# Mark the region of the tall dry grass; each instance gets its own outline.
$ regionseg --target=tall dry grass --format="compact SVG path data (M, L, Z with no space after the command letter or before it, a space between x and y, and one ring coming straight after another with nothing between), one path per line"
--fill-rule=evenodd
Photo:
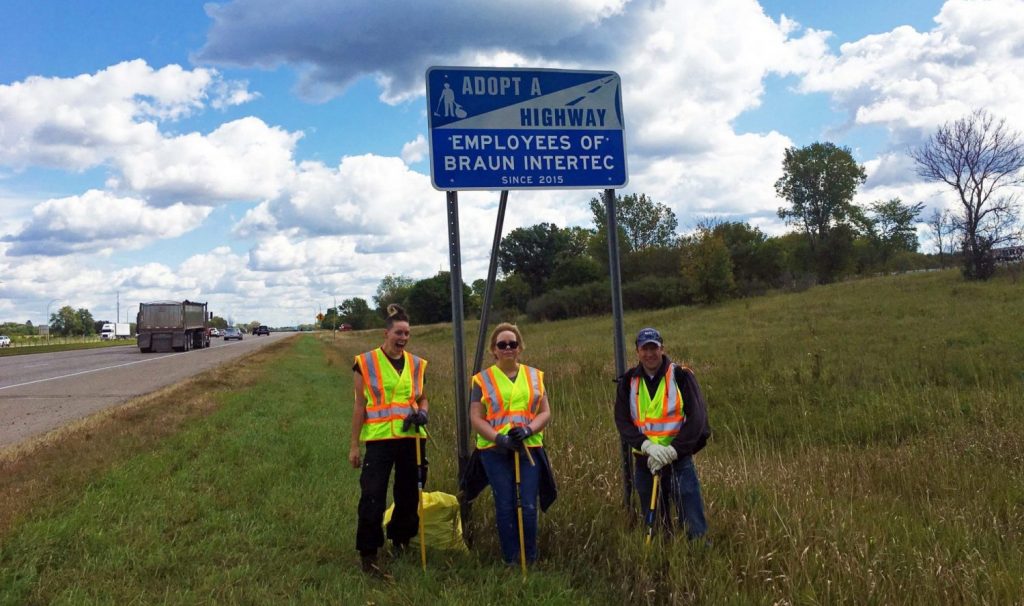
M952 271L864 280L705 307L627 314L628 334L650 324L662 330L671 356L693 367L707 396L715 437L696 459L707 502L711 547L665 536L645 549L641 530L622 505L618 439L611 419L614 371L610 317L522 325L527 349L524 361L545 370L555 419L544 436L559 482L560 498L541 520L541 561L526 581L500 566L489 493L473 509L474 551L464 555L432 551L427 575L414 560L393 563L393 582L377 583L359 574L353 545L358 473L346 467L352 356L380 343L380 331L302 339L256 369L259 381L218 392L219 409L184 424L178 433L93 473L94 480L71 498L19 521L0 545L0 603L143 603L612 604L1013 604L1024 596L1024 410L1024 302L1019 284L1004 277L985 284L965 284ZM414 326L410 349L430 360L427 389L431 402L430 489L456 493L456 452L451 331L448 326ZM469 324L466 343L475 343L475 324Z

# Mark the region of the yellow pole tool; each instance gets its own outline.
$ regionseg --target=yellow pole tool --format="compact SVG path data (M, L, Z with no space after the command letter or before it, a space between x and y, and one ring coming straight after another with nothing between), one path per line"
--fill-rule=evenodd
M520 488L521 477L520 476L520 463L518 451L514 451L515 476L516 486L516 500L518 520L518 527L521 567L524 578L527 576L527 568L525 552L524 526Z

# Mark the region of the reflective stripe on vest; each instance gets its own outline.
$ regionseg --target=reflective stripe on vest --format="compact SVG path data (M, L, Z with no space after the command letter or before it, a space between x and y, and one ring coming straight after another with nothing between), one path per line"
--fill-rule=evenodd
M542 370L520 364L518 374L514 383L495 365L473 376L473 382L481 388L481 404L484 408L485 420L499 433L507 433L513 427L527 425L535 418L545 393ZM543 442L543 432L537 432L526 440L526 446L541 446ZM494 442L488 441L478 434L477 439L477 448L488 448L494 446Z
M362 375L366 400L366 419L360 433L360 441L413 437L417 434L411 427L409 431L404 431L400 428L406 416L418 408L415 403L422 397L425 371L428 361L403 351L404 363L402 374L398 373L388 359L381 348L356 356L355 361Z
M635 426L651 441L660 445L668 445L681 428L685 420L682 397L675 378L676 365L670 362L652 398L641 376L636 376L631 379L630 390L630 413Z

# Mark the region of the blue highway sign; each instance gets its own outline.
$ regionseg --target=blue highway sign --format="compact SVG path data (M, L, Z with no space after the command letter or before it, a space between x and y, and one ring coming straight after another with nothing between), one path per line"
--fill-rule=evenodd
M620 78L616 72L452 67L430 67L426 73L432 184L438 190L590 188L608 189L624 187L628 180L626 161Z

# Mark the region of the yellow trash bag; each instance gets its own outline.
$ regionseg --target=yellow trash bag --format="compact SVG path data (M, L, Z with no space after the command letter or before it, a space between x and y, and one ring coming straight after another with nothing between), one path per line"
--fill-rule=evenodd
M429 548L468 552L468 550L463 540L461 521L459 514L459 505L456 496L441 492L424 492L422 496L423 500L424 534ZM384 517L384 526L390 521L394 507L393 503L386 511ZM409 542L411 546L419 547L419 531Z

